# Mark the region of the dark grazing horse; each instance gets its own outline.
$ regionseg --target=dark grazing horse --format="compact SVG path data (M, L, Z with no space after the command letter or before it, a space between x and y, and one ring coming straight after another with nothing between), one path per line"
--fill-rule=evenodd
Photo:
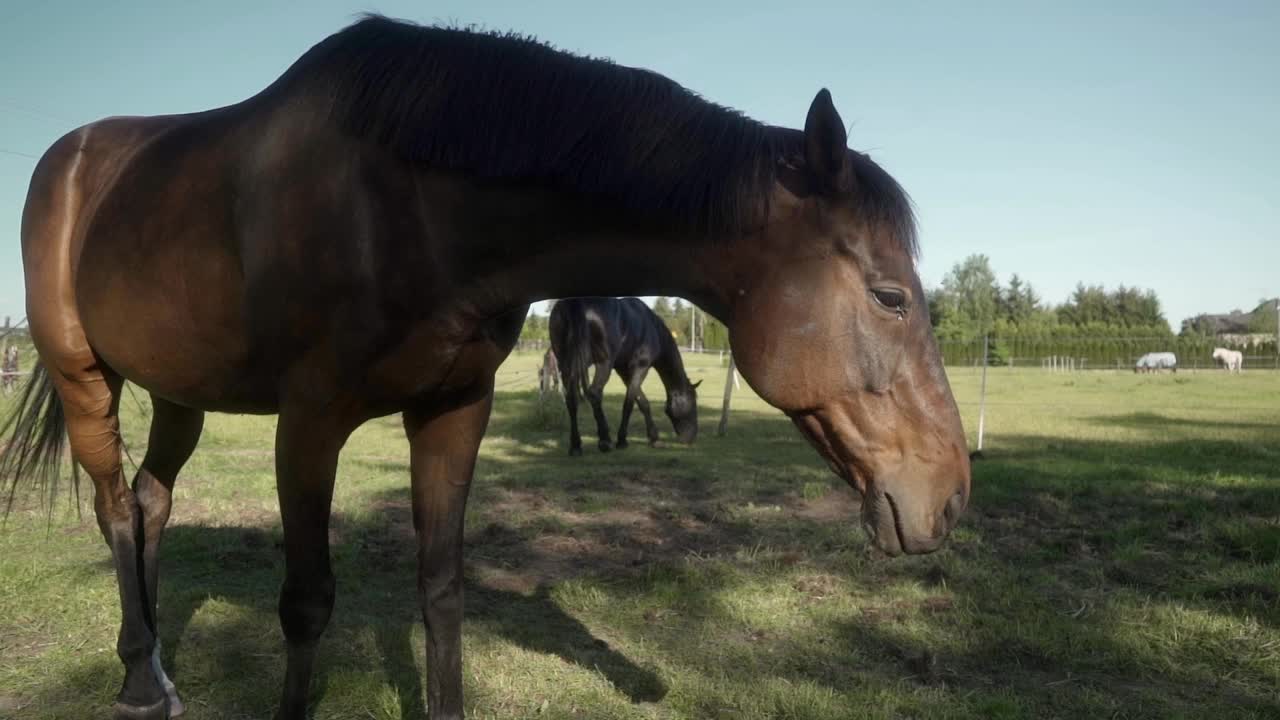
M598 447L604 453L612 448L607 419L603 411L603 391L612 371L616 371L626 387L616 446L620 449L628 447L627 433L633 405L638 405L646 425L646 433L651 445L660 437L641 386L650 368L657 369L667 391L666 412L680 442L693 443L697 434L697 383L689 383L679 350L666 324L642 301L635 297L620 299L599 297L562 299L553 308L549 321L551 342L556 355L563 359L561 369L570 424L570 455L582 455L577 411L579 391L585 395L592 408L599 436Z
M200 438L204 412L277 413L276 469L285 569L278 610L288 655L279 718L304 718L316 651L336 598L327 533L338 455L351 432L370 418L402 413L418 554L418 594L427 631L427 706L434 720L463 716L461 647L463 517L476 454L490 414L496 370L514 346L530 302L553 297L663 294L687 297L727 324L740 373L764 400L786 413L828 464L863 495L862 523L876 544L892 555L938 549L966 505L971 483L965 436L939 357L914 261L915 237L910 201L895 181L866 156L847 149L845 126L825 89L814 97L802 131L767 126L703 100L661 75L567 54L522 37L423 27L370 16L318 43L264 91L235 105L186 115L109 118L72 131L49 147L34 169L22 217L21 240L30 328L42 364L5 428L0 478L52 487L65 441L94 488L94 514L112 555L122 608L118 650L125 676L114 708L117 718L161 718L182 708L163 680L157 650L158 553L176 478ZM125 378L148 391L154 404L147 452L131 485L123 472L118 409Z

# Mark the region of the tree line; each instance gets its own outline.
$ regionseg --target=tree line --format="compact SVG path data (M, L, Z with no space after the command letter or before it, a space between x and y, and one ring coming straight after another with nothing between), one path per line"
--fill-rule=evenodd
M968 364L981 362L983 337L989 339L989 361L1001 365L1013 357L1025 362L1051 356L1073 357L1087 366L1128 365L1145 352L1170 351L1187 361L1203 355L1207 365L1214 347L1226 344L1209 330L1210 324L1187 322L1177 334L1172 331L1155 291L1122 285L1112 290L1097 284L1079 283L1066 301L1056 306L1043 301L1031 286L1015 274L1006 285L999 282L986 254L967 256L947 273L940 286L926 292L932 323L948 364ZM1275 341L1250 347L1250 354L1275 355ZM1256 323L1265 329L1265 312L1253 313L1264 319ZM1269 332L1275 333L1273 309Z

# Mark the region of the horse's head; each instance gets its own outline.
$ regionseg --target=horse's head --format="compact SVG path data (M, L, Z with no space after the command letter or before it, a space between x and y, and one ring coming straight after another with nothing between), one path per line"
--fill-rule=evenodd
M730 336L735 359L744 377L763 399L784 411L835 471L863 495L863 524L875 543L889 554L931 552L939 547L966 506L970 488L970 469L965 436L931 329L927 305L914 262L914 228L908 199L894 181L868 158L847 150L845 128L825 89L812 102L803 134L804 153L780 166L769 222L745 260L752 268L740 277L751 278L731 292Z
M686 377L681 385L668 390L665 411L672 424L677 437L680 442L690 444L695 441L698 429L697 418L697 404L696 389L701 384L701 380L695 383L690 383Z

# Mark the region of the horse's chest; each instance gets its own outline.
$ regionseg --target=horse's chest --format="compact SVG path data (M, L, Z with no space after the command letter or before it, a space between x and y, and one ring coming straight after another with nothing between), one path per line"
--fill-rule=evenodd
M412 333L392 352L381 358L372 368L371 377L381 394L401 400L425 400L466 391L489 382L510 351L511 344L496 341L478 330L461 338L443 335L436 326Z

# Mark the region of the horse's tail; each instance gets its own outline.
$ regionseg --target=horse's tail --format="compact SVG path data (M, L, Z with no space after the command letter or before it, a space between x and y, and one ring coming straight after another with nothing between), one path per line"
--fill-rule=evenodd
M11 510L18 487L27 479L47 491L52 509L52 499L56 494L67 437L64 409L45 366L37 364L16 405L0 427L0 490L7 490L8 497L5 514ZM78 469L73 462L73 472L78 480ZM75 486L78 496L78 481Z
M558 302L553 310L553 314L559 314L563 332L563 345L556 354L562 373L566 392L586 394L590 384L589 372L592 362L590 330L584 305L573 299Z

